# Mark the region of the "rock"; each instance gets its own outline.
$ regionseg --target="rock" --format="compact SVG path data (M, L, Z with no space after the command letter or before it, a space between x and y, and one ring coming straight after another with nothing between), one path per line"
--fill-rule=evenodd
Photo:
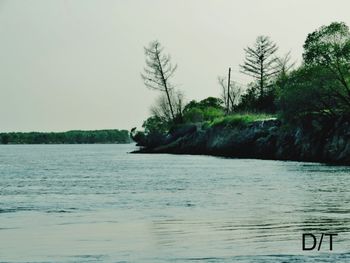
M180 126L169 133L163 143L155 146L149 145L138 152L159 153L200 154L216 155L232 157L287 160L324 162L344 164L350 164L350 129L348 120L338 120L324 122L321 120L315 120L303 127L289 127L283 126L279 120L271 119L272 120L257 121L244 125L238 125L234 127L225 126L211 127L204 129L199 125L190 125Z

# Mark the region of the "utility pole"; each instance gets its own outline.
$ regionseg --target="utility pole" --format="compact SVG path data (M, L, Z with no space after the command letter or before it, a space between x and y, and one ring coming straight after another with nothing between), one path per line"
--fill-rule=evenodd
M229 114L230 97L230 82L231 72L231 68L229 67L228 77L227 92L227 114Z

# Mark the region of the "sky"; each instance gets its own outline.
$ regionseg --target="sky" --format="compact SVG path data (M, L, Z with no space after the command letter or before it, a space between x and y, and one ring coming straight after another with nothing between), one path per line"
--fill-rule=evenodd
M158 40L171 56L172 62L178 65L173 81L184 93L187 101L194 99L199 100L211 96L219 96L220 90L217 80L218 75L227 75L228 67L232 67L232 78L239 83L245 84L251 80L240 72L239 67L244 58L244 48L253 44L258 35L268 35L279 47L280 56L290 51L294 60L301 63L302 46L307 34L322 26L335 21L342 21L350 25L350 1L346 0L149 0L49 0L0 0L0 132L17 131L63 131L75 129L87 130L94 129L130 129L134 127L141 127L142 123L150 114L150 108L160 94L156 91L147 89L144 85L140 76L145 63L143 47L153 40Z

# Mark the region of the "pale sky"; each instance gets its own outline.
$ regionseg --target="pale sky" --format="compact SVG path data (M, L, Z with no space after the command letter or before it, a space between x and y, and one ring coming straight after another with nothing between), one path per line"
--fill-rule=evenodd
M185 94L187 100L205 98L209 96L219 96L220 91L216 76L226 74L228 67L232 67L234 80L245 84L249 79L239 72L239 64L243 62L244 55L243 48L252 44L258 35L267 35L279 45L281 55L290 50L294 59L301 61L302 46L307 34L321 26L334 21L342 21L350 25L350 1L346 0L169 0L117 0L113 1L101 0L2 0L0 7L0 131L62 131L74 129L101 129L110 128L129 129L136 126L141 127L143 121L150 114L149 108L159 94L144 87L140 74L144 66L144 58L143 47L153 40L158 39L178 66L174 81Z

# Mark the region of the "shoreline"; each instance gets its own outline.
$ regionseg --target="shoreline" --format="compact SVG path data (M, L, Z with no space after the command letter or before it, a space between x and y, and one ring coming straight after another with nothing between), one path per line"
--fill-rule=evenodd
M312 121L300 127L290 127L286 128L279 120L265 120L261 121L256 121L243 125L237 125L232 127L220 126L204 129L199 125L194 125L178 128L164 138L161 139L157 145L137 144L141 148L131 153L148 153L152 154L159 153L180 154L203 155L218 156L230 158L273 160L307 162L314 162L335 165L350 165L350 132L348 120L335 120L327 123Z

